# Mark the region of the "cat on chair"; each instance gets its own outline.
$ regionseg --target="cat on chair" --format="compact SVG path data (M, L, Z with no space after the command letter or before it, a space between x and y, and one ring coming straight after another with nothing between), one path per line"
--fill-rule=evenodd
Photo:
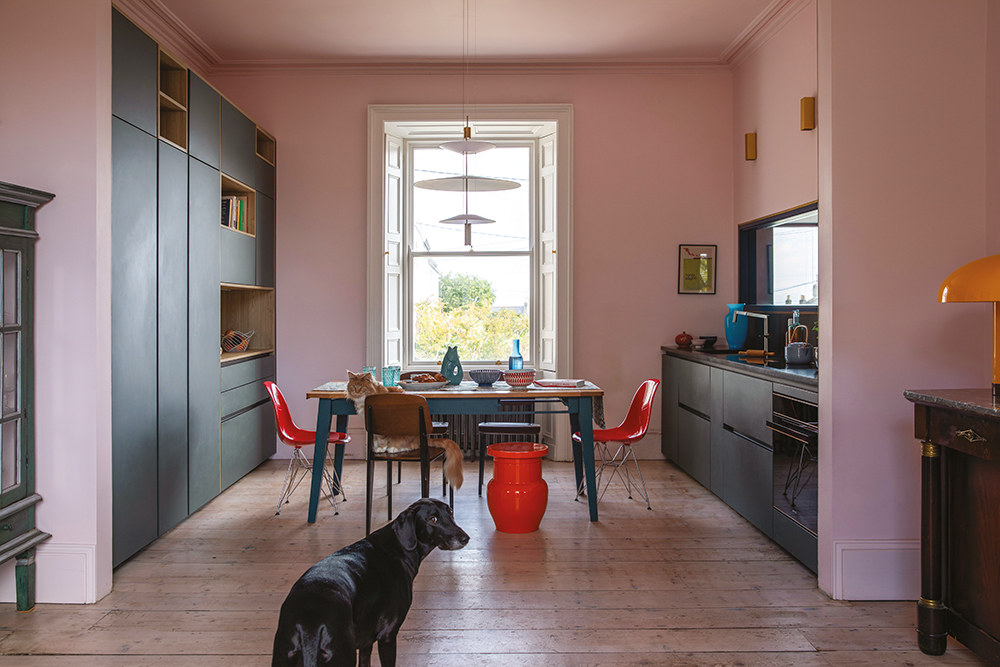
M399 387L386 387L375 381L370 373L355 373L348 371L348 380L346 390L347 398L353 401L359 414L363 411L364 399L371 395L404 391ZM445 449L444 473L449 483L457 489L462 487L463 479L463 454L457 443L449 439L435 438L432 443ZM419 436L386 436L374 435L373 450L379 453L395 453L419 449Z

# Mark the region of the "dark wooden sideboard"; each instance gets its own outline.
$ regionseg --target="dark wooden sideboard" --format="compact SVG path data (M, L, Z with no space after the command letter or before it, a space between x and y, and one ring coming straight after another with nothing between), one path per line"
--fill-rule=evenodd
M995 402L990 389L962 389L956 390L905 391L903 395L915 405L915 437L921 441L922 475L921 597L917 604L918 645L925 654L940 655L945 652L949 634L994 666L1000 666L1000 400Z

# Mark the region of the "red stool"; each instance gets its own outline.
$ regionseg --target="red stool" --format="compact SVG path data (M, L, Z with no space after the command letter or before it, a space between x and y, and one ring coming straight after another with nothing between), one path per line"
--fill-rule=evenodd
M543 444L528 442L509 442L490 445L486 452L494 458L494 476L487 486L487 502L497 530L506 533L526 533L536 531L545 512L548 495L548 485L541 476L541 459L547 454L548 448Z

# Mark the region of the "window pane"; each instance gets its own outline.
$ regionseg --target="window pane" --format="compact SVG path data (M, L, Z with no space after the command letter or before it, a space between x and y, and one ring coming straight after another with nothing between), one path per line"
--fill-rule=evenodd
M499 147L468 157L468 174L506 179L521 182L521 188L505 191L468 194L468 212L463 192L444 192L413 188L413 214L414 224L413 247L415 251L447 251L464 250L464 224L443 224L439 221L466 212L493 219L495 223L473 225L472 234L473 248L477 250L525 251L529 249L529 200L530 150L526 147ZM413 149L414 181L464 175L464 156L435 147Z
M817 305L818 301L818 227L814 225L810 226L793 226L789 225L773 228L773 304Z
M19 323L19 306L18 302L19 266L20 253L16 251L4 250L2 259L3 267L2 281L3 285L3 325L15 325Z
M21 420L15 420L4 424L0 430L0 491L5 492L19 483L18 452L18 426Z
M19 373L18 354L19 332L3 334L2 369L2 407L4 416L18 412L18 389Z
M448 345L458 345L459 358L464 362L506 360L510 355L513 338L521 339L521 351L526 366L530 362L529 351L530 283L529 256L514 257L418 257L413 259L413 342L412 357L414 361L436 361L442 359Z

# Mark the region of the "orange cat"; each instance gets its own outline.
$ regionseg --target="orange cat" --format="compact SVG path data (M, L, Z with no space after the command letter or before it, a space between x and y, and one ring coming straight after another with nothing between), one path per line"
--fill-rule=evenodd
M362 401L370 395L404 391L399 387L386 387L375 381L370 373L355 373L348 371L348 380L346 389L347 397L354 402L359 415L364 408L358 409L358 400ZM445 448L445 476L456 489L461 488L463 482L462 453L457 443L449 439L435 438L429 442L434 446L439 446ZM419 449L419 436L394 437L374 435L373 451L394 453Z

